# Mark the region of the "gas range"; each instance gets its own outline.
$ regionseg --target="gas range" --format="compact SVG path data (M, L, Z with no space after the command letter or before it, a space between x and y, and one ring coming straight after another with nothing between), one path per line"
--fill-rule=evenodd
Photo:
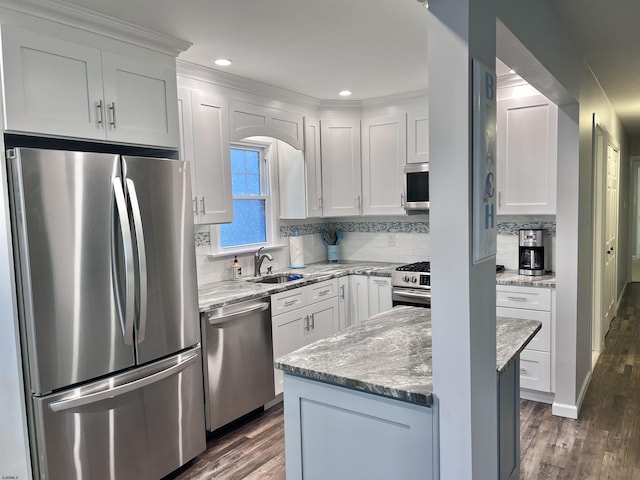
M431 285L430 278L430 262L424 261L410 264L398 267L392 274L391 280L392 290L392 301L394 306L399 305L406 305L430 307L431 297L430 289Z

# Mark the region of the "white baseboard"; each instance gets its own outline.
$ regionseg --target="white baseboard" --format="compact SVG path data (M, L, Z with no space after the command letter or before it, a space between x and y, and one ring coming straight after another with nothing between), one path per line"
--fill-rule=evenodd
M264 405L264 409L267 410L280 403L283 401L283 395L284 394L280 393L272 400L266 404Z
M616 316L617 316L620 305L623 298L628 285L629 285L629 282L625 282L625 284L621 293L617 300L616 304L616 308L615 312Z
M557 403L559 402L554 402L552 406L552 414L558 416L574 419L577 419L588 388L592 377L592 373L590 370L588 374L585 378L580 391L576 405Z
M543 392L528 389L524 388L520 388L520 399L530 400L543 403L549 404L553 404L555 399L555 395L553 393Z

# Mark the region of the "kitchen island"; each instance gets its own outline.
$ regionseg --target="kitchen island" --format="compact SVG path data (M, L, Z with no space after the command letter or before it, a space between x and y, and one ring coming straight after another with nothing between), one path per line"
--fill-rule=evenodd
M359 325L314 343L276 360L275 365L285 373L285 436L288 479L306 479L347 478L351 479L420 478L438 478L438 406L433 394L431 352L431 318L429 309L414 307L397 307L373 317ZM540 322L498 317L496 327L496 363L499 410L500 479L516 479L519 474L519 354L540 328Z

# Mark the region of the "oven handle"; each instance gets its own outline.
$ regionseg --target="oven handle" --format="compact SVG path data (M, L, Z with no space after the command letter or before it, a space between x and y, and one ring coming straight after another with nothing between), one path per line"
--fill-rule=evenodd
M426 299L430 299L432 294L428 293L421 293L423 292L416 293L408 291L398 290L394 289L393 291L392 289L392 296L402 297L409 298Z

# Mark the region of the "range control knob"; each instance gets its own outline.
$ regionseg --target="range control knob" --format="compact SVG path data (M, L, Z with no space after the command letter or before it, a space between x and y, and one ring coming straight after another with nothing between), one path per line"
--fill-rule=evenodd
M417 281L417 279L415 276L411 278L411 282L414 283L418 282Z
M412 278L407 275L406 274L403 278L403 281L406 282L410 282L411 279Z

